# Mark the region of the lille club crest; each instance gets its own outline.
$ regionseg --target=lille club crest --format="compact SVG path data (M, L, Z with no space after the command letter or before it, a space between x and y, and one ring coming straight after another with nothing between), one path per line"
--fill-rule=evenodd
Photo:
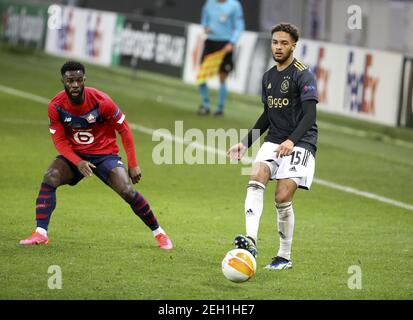
M95 123L96 121L96 115L95 117L92 113L88 115L86 119L88 123Z

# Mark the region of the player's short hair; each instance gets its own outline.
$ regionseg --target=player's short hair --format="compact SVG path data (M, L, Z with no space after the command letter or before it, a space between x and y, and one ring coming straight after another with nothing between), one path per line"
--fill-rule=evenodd
M85 66L81 63L77 61L71 60L69 60L63 64L60 71L62 76L63 77L67 71L74 71L81 70L85 75Z
M299 39L300 34L298 29L295 25L288 23L281 23L274 26L271 31L271 36L276 32L285 32L289 34L296 43Z

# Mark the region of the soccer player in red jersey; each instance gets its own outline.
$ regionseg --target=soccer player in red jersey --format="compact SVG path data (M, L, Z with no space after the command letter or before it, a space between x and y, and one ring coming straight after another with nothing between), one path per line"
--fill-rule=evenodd
M131 183L138 183L141 178L141 170L136 159L133 136L123 113L106 93L90 87L85 87L85 68L81 63L74 61L68 61L61 68L62 82L65 90L56 95L50 102L48 106L49 128L53 142L60 155L52 162L44 176L36 202L36 217L37 227L33 234L26 239L19 242L24 245L45 244L49 242L47 231L51 215L56 205L56 189L63 185L75 185L84 177L95 175L109 186L129 204L134 212L151 230L161 249L172 249L173 245L169 237L160 226L148 203L139 192L135 190ZM118 154L119 148L116 142L116 130L120 135L127 156L128 164L128 172Z

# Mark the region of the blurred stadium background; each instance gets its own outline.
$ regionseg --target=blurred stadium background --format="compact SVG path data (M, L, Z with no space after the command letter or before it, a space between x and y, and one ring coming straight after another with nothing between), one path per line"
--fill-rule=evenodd
M272 62L268 48L268 31L275 22L286 21L294 23L301 29L302 37L295 54L316 73L321 95L320 109L353 117L394 126L413 127L412 105L413 45L408 36L413 32L413 1L366 0L355 3L360 9L362 23L360 29L349 29L348 24L354 3L346 0L297 0L288 2L262 0L258 1L242 1L247 29L238 45L237 68L230 80L229 86L232 91L253 94L259 93L260 77ZM105 65L122 65L174 76L192 84L202 45L202 33L198 25L203 0L175 0L108 1L80 0L54 2L45 0L27 1L21 0L9 2L2 0L2 43L11 43L42 49L54 55L75 57L93 63ZM79 7L64 7L68 3ZM31 6L18 5L32 2Z
M230 95L224 119L200 118L194 114L200 102L194 78L198 69L203 36L199 22L203 0L78 1L0 0L0 92L1 172L0 191L1 211L4 221L1 226L0 299L316 299L413 299L413 42L409 40L413 30L413 1L355 0L240 1L244 9L246 26L236 50L236 69L229 78ZM268 274L261 269L277 248L272 188L267 193L260 233L261 249L257 276L242 286L226 282L220 271L220 262L235 235L244 230L243 204L247 177L240 175L240 167L232 165L156 165L151 156L156 143L152 136L154 129L165 128L173 132L175 121L183 121L185 129L198 128L205 132L211 128L249 128L261 112L260 87L262 74L272 65L268 30L282 20L292 22L300 28L302 35L295 54L316 74L320 97L318 120L320 131L320 141L314 187L309 193L300 192L296 199L295 269L285 274ZM58 205L51 224L52 245L47 248L19 248L16 242L29 231L34 219L34 203L43 172L56 153L47 131L46 102L61 89L58 70L68 57L82 60L87 66L88 84L109 93L125 112L135 133L138 156L144 171L144 180L138 185L151 201L162 223L175 241L176 249L171 253L157 252L145 227L136 225L135 218L116 196L95 180L88 180L75 188L63 188L58 195ZM63 290L49 290L47 268L51 265L63 266ZM363 285L361 290L349 288L349 267L355 265L363 270ZM348 7L358 5L362 14L362 29L349 29L347 22L352 13ZM212 80L211 86L216 88L219 82Z

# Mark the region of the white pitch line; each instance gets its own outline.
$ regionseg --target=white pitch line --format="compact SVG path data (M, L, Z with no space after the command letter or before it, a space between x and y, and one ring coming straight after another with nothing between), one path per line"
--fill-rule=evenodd
M413 205L401 202L375 194L324 180L315 178L313 181L318 184L340 191L371 199L394 206L413 211ZM44 104L46 104L51 100L46 98L29 93L6 86L0 85L0 91L9 94ZM186 141L180 137L172 135L168 136L163 135L162 138L169 139L181 144L190 145L207 152L223 156L226 156L226 151L213 148L194 142L190 142ZM156 130L133 123L128 123L131 129L153 136L159 134ZM46 124L48 123L45 121L17 120L15 119L0 119L0 122L34 124ZM249 159L244 159L246 163L251 163L252 159L248 158Z
M325 180L314 178L314 180L313 181L321 185L334 189L364 197L375 200L395 206L409 210L413 211L413 205L405 203L388 198L372 193L364 191L363 191L350 187L327 181Z
M413 143L406 141L389 137L383 134L379 133L375 133L347 127L326 122L322 121L317 121L319 128L335 131L335 132L347 134L362 138L375 137L380 139L385 142L391 141L391 143L402 147L413 148Z
M44 104L49 104L47 103L51 100L40 96L39 96L26 92L9 87L1 85L0 86L0 91L8 94L17 96L23 98L24 98L37 102Z

